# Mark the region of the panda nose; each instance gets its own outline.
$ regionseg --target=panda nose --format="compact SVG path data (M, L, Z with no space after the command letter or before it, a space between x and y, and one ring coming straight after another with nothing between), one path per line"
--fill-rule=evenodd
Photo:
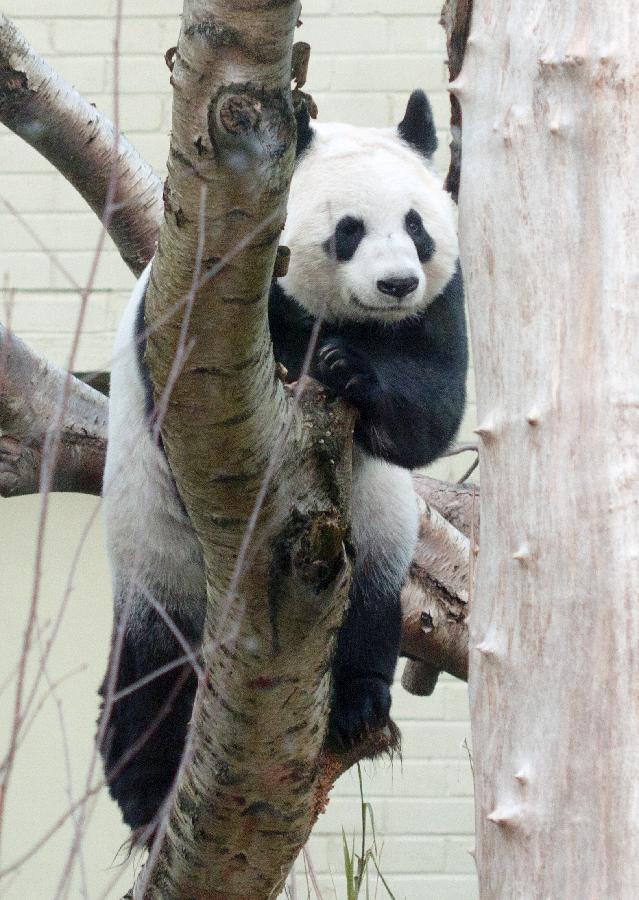
M398 277L385 279L377 281L377 287L380 292L399 299L403 298L414 291L419 286L419 278L412 276L410 277Z

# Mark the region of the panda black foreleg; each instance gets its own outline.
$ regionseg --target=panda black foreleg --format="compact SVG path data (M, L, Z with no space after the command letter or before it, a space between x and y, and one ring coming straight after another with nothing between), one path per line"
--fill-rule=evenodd
M410 473L370 456L356 445L353 458L352 537L355 553L355 565L347 613L338 635L332 671L333 691L328 738L337 745L350 746L367 732L385 725L388 721L391 701L390 689L399 654L401 633L401 590L413 556L417 539L418 521L417 508Z
M111 795L119 805L125 822L134 830L141 831L154 819L170 789L178 770L185 744L197 683L191 662L181 661L186 649L177 638L175 632L143 598L136 597L131 604L117 663L113 702L103 740L100 747ZM189 644L197 646L200 636L190 621L172 612L171 617L177 630ZM115 663L118 625L116 621L109 666L100 691L105 706L111 670Z

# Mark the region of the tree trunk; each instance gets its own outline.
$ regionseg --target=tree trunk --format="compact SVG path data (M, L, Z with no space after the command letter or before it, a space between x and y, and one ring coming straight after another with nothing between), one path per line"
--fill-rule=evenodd
M167 821L159 830L144 873L133 894L139 898L196 897L200 900L264 900L278 894L295 857L306 841L322 798L319 763L327 718L330 650L347 598L349 569L343 545L349 517L352 416L341 403L328 403L322 389L308 387L301 400L283 387L271 350L267 318L267 300L293 163L295 128L290 98L292 36L300 9L296 0L274 3L252 0L239 7L233 0L186 0L173 72L173 124L163 222L146 295L147 357L163 419L162 437L182 498L203 546L208 600L203 648L206 676L198 688L191 739Z
M482 466L482 542L471 621L470 681L476 796L477 857L482 899L519 898L636 898L639 886L639 704L639 603L639 305L636 297L639 205L637 4L568 0L476 0L464 64L454 89L464 111L464 152L460 199L462 257L467 284L474 350Z

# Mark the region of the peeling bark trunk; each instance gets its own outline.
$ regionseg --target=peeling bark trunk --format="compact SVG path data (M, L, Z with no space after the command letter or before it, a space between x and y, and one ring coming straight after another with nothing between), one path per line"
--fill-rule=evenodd
M97 215L106 221L107 229L126 263L138 276L154 253L162 208L162 188L159 180L151 168L137 153L127 140L117 133L112 123L49 67L32 49L15 25L0 13L0 120L44 156L78 191ZM111 210L104 207L114 158L117 166L115 175L117 186Z
M636 3L617 3L613 13L602 3L476 0L463 69L454 88L464 114L464 157L460 207L461 246L472 327L482 454L482 542L471 621L470 679L477 817L477 858L482 898L635 898L639 883L639 837L637 801L639 716L635 690L639 679L639 456L639 308L636 295L636 269L639 256L639 159L637 155L639 63L636 41Z

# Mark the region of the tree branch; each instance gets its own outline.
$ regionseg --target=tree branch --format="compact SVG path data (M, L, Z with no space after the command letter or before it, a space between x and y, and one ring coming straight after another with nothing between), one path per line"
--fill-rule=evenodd
M479 485L468 483L458 484L435 479L416 471L413 475L413 481L416 491L426 504L438 510L448 521L452 525L468 538L474 537L477 544L479 535L480 513L479 501L480 491Z
M70 492L101 495L106 441L93 435L84 435L71 432L62 432L51 487L53 492ZM0 441L0 496L5 498L37 493L40 488L40 473L43 462L44 441L30 442L21 442L10 436L1 436Z
M162 208L162 186L154 172L125 138L118 134L113 124L59 76L34 52L16 26L5 16L0 13L0 120L46 158L78 191L97 215L107 221L108 231L129 268L138 276L154 253ZM111 210L104 209L114 158L117 162L116 190Z
M472 562L479 533L479 504L478 489L474 486L445 483L416 473L413 477L414 486L422 504L420 538L409 577L402 594L403 621L402 652L410 657L404 669L401 683L408 692L422 696L431 695L441 670L467 681L468 667L468 619L472 578Z
M100 494L106 442L108 399L100 393L30 350L19 338L0 325L0 452L0 496L8 497L37 492L47 432L55 420L55 414L69 379L69 392L62 421L58 424L61 429L61 444L53 475L52 490Z
M23 341L0 325L0 432L21 440L40 436L45 433L53 421L56 408L67 380L71 380L70 393L61 424L63 431L89 435L105 440L108 410L108 401L105 396L28 348Z

